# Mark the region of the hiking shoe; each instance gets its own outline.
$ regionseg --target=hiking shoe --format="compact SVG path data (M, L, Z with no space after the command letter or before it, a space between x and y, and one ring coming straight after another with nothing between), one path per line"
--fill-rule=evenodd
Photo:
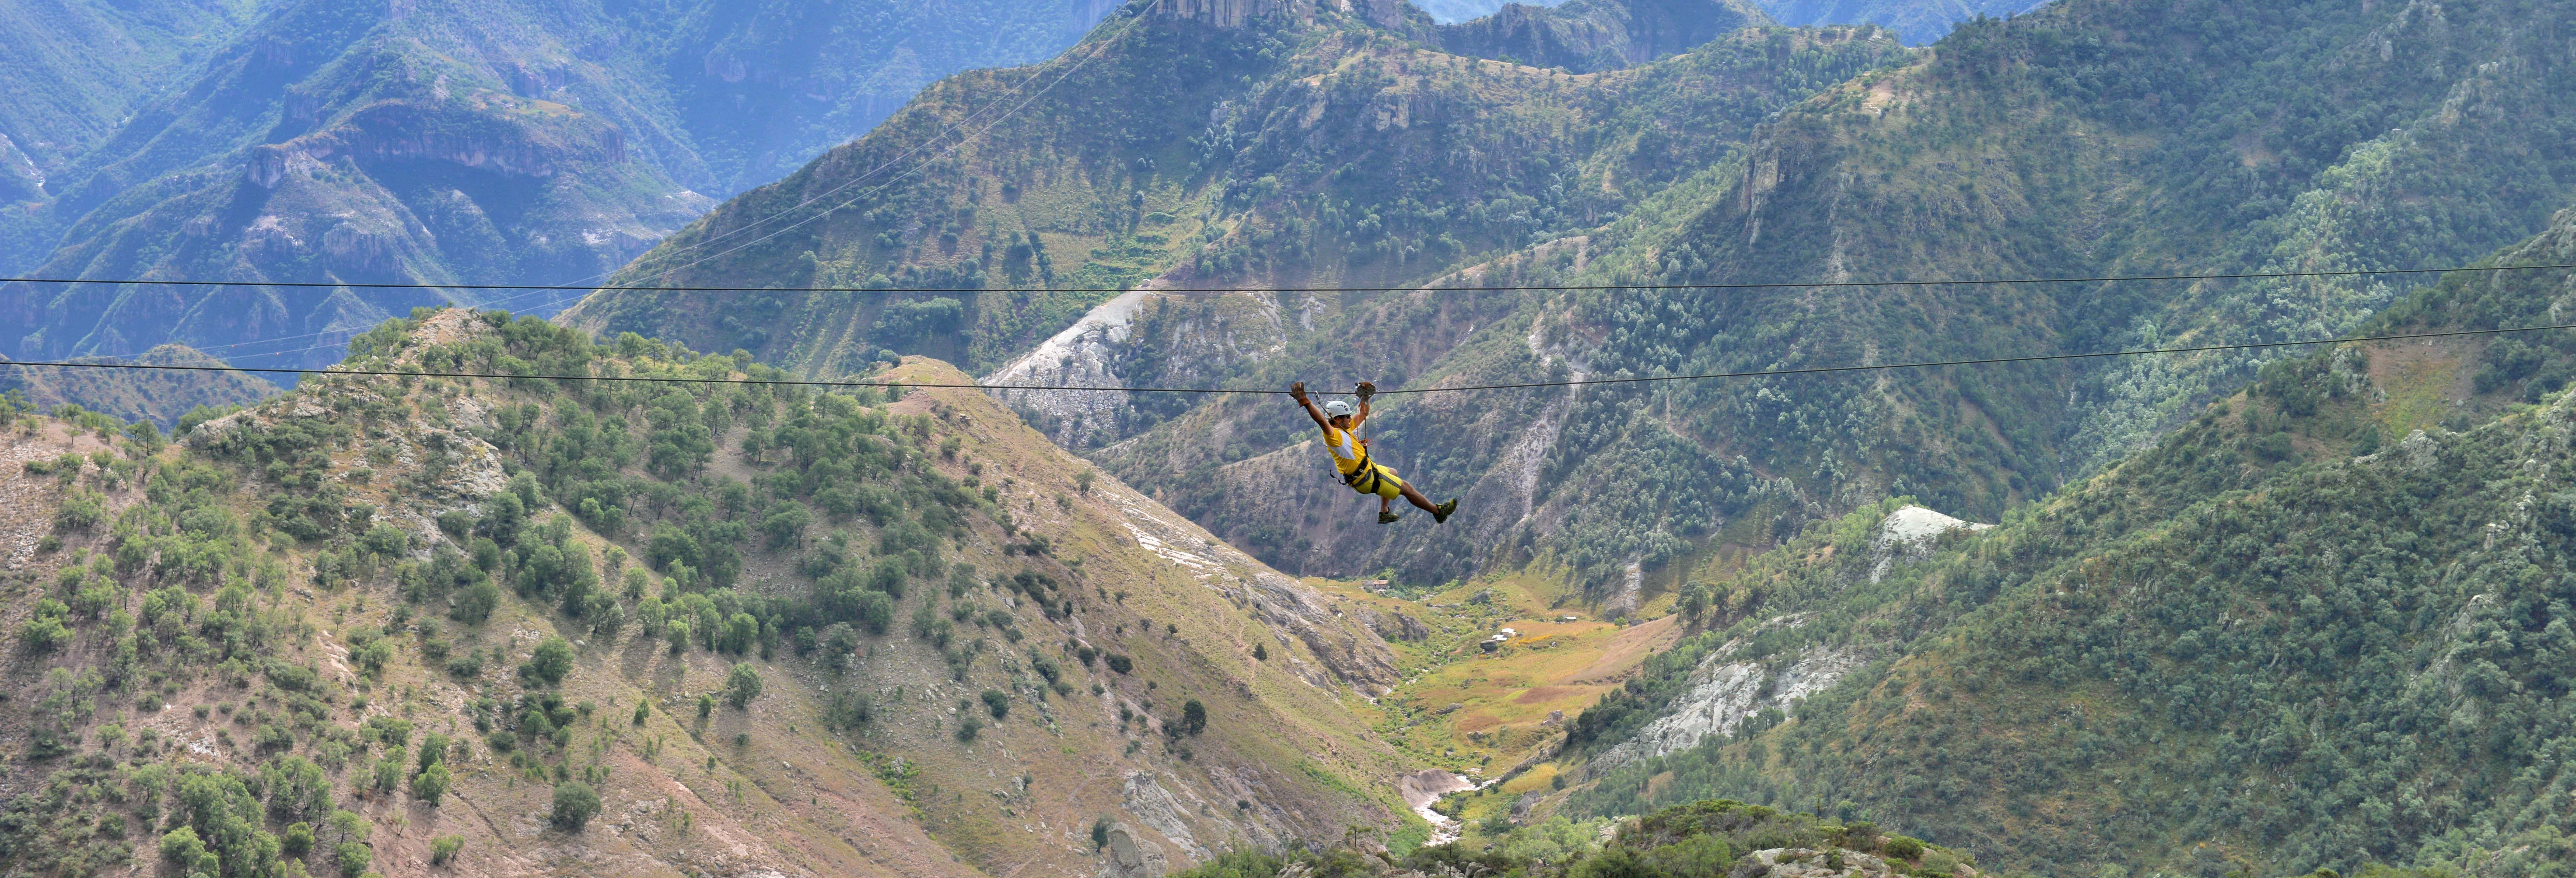
M1390 511L1380 512L1377 521L1381 524L1388 524L1396 522L1400 520L1402 516L1396 513Z
M1435 523L1442 523L1455 512L1459 501L1456 497L1438 505L1434 512Z

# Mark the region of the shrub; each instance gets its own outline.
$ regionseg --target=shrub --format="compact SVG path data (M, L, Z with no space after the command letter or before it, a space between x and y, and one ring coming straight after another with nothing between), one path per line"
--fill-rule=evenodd
M756 669L748 662L736 663L729 672L725 687L727 702L738 709L746 709L749 702L756 698L762 693L763 681Z
M981 694L981 699L993 718L998 721L1006 718L1009 710L1009 700L1006 694L996 689L986 689Z
M280 837L281 849L287 856L298 858L305 856L312 849L315 839L313 827L308 823L299 821L289 825Z
M570 643L558 636L545 638L536 648L530 660L520 666L519 673L524 680L541 681L550 686L559 685L572 669L573 657Z
M1106 657L1106 661L1110 669L1121 674L1126 674L1131 672L1133 664L1130 658L1122 654L1111 654Z
M431 861L433 865L444 864L453 859L456 853L461 849L464 839L459 835L450 834L433 838L431 846Z
M451 618L470 624L482 624L498 606L500 595L498 588L486 579L470 585L458 594L450 611Z
M411 795L434 807L439 805L449 785L450 773L443 763L434 763L426 769L414 776L410 784Z
M983 725L983 720L969 713L963 717L955 734L956 739L962 742L970 742L976 739Z
M353 841L340 843L335 849L335 858L343 873L350 876L356 876L366 872L372 861L372 850L362 843Z
M579 831L596 815L600 806L600 800L594 789L579 781L566 781L555 786L550 820L555 827L568 831Z
M1880 843L1880 853L1891 859L1914 860L1920 858L1926 849L1921 841L1903 835L1892 835L1887 837Z

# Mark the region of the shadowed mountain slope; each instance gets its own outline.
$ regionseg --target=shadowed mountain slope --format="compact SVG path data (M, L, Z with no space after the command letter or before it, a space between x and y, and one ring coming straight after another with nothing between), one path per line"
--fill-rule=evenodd
M1074 39L1109 8L1096 0L1024 4L986 0L933 6L893 3L468 3L365 5L283 0L231 12L250 21L235 35L199 37L187 50L202 56L176 78L136 61L135 70L169 78L171 89L132 98L131 114L58 147L42 188L9 197L13 272L50 277L375 283L578 284L606 274L732 192L770 180L814 154L868 130L930 80L961 68L1041 59ZM328 365L347 336L415 306L449 301L439 290L230 287L166 289L18 284L0 288L1 352L20 358L131 354L172 341L264 365ZM454 297L549 313L578 293L476 291ZM158 20L148 9L93 11L108 23Z

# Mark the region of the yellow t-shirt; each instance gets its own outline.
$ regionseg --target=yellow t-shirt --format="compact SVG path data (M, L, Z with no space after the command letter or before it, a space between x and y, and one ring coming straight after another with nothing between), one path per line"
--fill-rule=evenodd
M1348 432L1326 424L1322 428L1325 447L1332 456L1338 472L1348 476L1359 469L1363 451L1356 438Z

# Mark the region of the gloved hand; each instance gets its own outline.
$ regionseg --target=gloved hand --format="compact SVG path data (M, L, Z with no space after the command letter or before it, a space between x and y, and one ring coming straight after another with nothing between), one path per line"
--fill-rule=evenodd
M1289 391L1292 398L1302 403L1307 402L1307 395L1305 386L1302 381L1293 382Z
M1359 402L1363 404L1367 403L1376 391L1372 382L1362 381L1357 384L1354 391Z

